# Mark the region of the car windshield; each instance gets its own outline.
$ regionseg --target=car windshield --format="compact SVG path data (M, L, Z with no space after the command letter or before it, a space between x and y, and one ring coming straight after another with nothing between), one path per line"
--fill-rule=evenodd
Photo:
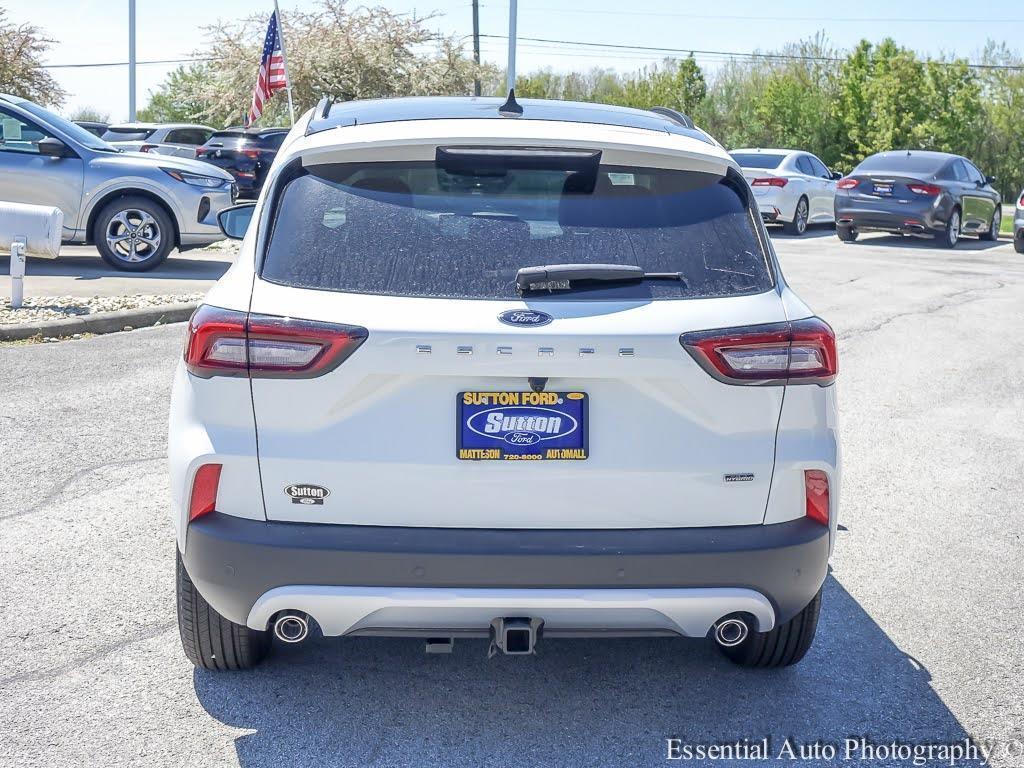
M738 176L636 167L595 166L590 172L552 167L486 167L447 169L433 162L330 164L285 171L295 175L279 193L261 275L269 281L305 288L390 295L483 299L517 299L516 274L523 267L560 264L619 264L639 266L646 272L680 272L683 280L619 284L595 284L556 297L572 299L671 299L754 294L770 290L774 281L751 215L744 183Z
M907 153L880 153L867 158L856 167L853 173L876 172L881 171L889 173L896 172L907 172L917 174L935 174L949 161L951 157L940 155L927 155Z
M779 154L755 153L742 153L734 152L730 155L742 168L769 169L774 169L778 167L786 156Z
M83 146L98 151L117 152L118 150L99 137L78 125L59 116L33 103L25 101L18 104L18 106L66 134Z

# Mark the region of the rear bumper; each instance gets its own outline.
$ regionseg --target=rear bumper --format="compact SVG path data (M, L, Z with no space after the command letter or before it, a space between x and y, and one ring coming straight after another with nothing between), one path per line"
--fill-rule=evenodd
M523 610L552 611L577 607L581 598L610 612L591 611L580 620L595 629L649 629L654 627L639 613L663 600L677 601L660 614L671 619L664 629L690 635L709 615L711 622L737 609L753 613L764 628L789 619L810 602L827 576L829 529L805 519L769 525L679 529L602 530L511 530L377 527L265 522L212 513L189 525L183 556L185 567L201 594L217 611L234 622L264 629L271 614L285 608L307 610L329 634L342 634L355 629L386 629L396 621L412 622L408 610L374 620L366 618L395 603L396 594L420 615L423 628L443 628L442 608L467 608L463 618L471 625L482 616L510 615L511 605ZM551 599L569 600L558 607ZM691 616L689 625L677 617Z
M949 211L944 198L937 201L930 198L911 204L897 200L879 199L844 199L837 196L835 206L835 217L837 224L851 226L863 231L879 231L908 234L937 234L944 231Z

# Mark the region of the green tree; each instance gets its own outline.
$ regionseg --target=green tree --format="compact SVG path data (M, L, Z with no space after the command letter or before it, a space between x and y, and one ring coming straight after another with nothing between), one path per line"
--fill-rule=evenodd
M644 69L626 81L617 102L625 105L643 109L649 109L656 106L664 106L688 114L692 113L704 99L707 94L707 86L702 70L692 55L682 59L667 59L659 65Z
M997 177L997 184L1005 200L1015 200L1024 184L1024 142L1021 138L1021 117L1024 113L1024 58L1007 48L1005 44L996 44L990 41L986 46L981 57L982 63L990 66L981 73L983 113L969 154L984 172Z
M42 57L54 41L45 37L39 28L28 23L16 24L8 21L6 11L0 6L0 92L6 92L47 106L60 106L67 94L43 66Z
M166 81L154 91L150 91L149 104L138 112L139 120L147 122L189 122L200 121L206 118L207 102L199 96L207 82L213 79L215 75L210 64L202 63L179 67L171 73ZM243 109L239 108L234 117L234 122L242 123Z
M76 108L68 117L70 121L109 122L109 113L102 112L95 108L87 106Z

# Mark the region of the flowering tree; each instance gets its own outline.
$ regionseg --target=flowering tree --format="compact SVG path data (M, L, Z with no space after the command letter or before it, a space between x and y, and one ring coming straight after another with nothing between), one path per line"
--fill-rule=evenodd
M53 41L43 36L38 28L30 24L15 24L7 20L6 11L0 6L0 92L9 93L45 105L59 106L64 100L66 94L56 81L42 65L41 58Z

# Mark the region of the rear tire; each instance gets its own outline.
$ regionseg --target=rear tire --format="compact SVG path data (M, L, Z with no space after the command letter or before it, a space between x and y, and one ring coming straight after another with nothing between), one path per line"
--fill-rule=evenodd
M1020 254L1024 254L1024 230L1020 230L1015 233L1014 240L1014 248L1016 252Z
M855 228L850 226L837 224L836 227L836 233L839 239L844 242L852 242L856 241L859 234Z
M821 592L820 589L810 603L789 621L776 627L766 633L751 632L741 644L731 647L719 647L723 654L733 662L741 666L758 668L784 667L798 663L809 649L815 637L821 605Z
M802 236L806 231L808 223L808 202L805 197L801 197L798 201L792 222L784 222L783 227L785 233L794 236Z
M938 240L941 247L949 249L955 249L960 239L961 229L961 213L959 208L955 208L950 214L944 229L938 236Z
M1001 223L1001 208L997 205L991 222L988 231L979 236L981 240L990 241L994 241L998 240Z
M269 647L269 635L232 622L217 613L203 598L196 589L183 565L180 552L176 552L176 575L177 613L180 637L186 657L197 667L212 671L233 671L249 669L255 666L264 658Z

